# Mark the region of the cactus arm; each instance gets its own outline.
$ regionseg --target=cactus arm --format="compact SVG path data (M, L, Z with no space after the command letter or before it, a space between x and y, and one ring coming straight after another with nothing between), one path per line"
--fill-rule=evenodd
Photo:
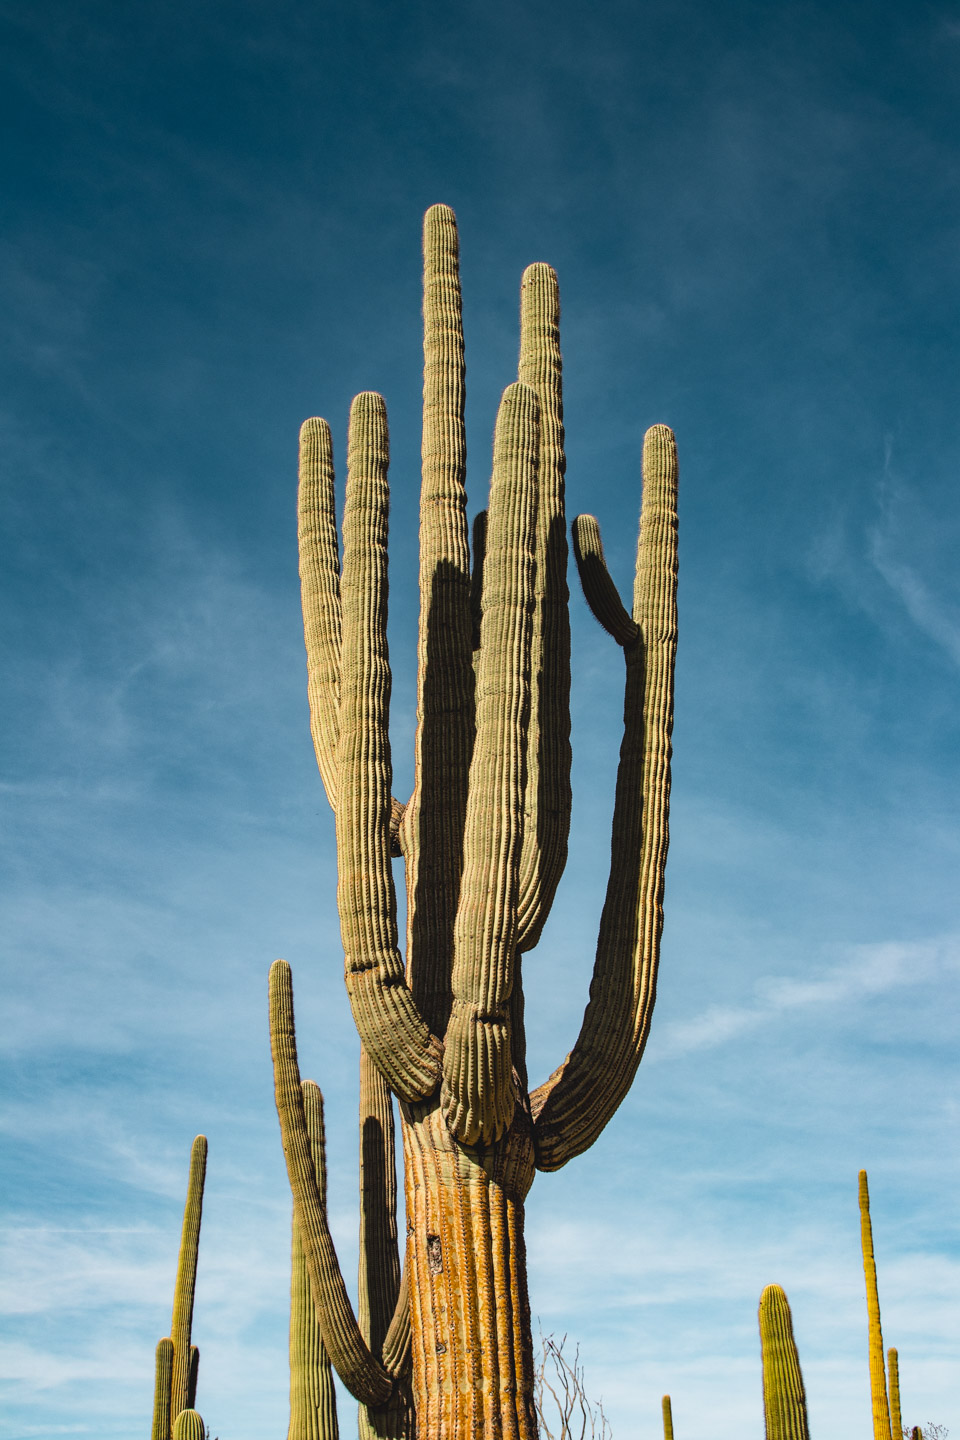
M668 1394L662 1397L662 1412L664 1440L674 1440L671 1398Z
M758 1315L760 1332L763 1373L763 1388L766 1440L809 1440L807 1409L804 1384L792 1326L792 1318L786 1294L779 1285L766 1286L761 1296Z
M638 626L623 605L616 587L607 570L598 523L592 515L580 515L574 520L572 528L575 558L584 595L590 609L603 628L623 647L631 646L638 637Z
M290 1374L290 1417L287 1440L338 1440L338 1427L335 1392L331 1363L324 1344L311 1293L309 1273L295 1212L291 1229L291 1296L289 1350ZM326 1207L325 1146L322 1093L314 1082L306 1079L301 1086L305 1124L316 1178L319 1202Z
M644 490L632 617L641 631L635 644L625 647L624 736L620 754L612 832L610 876L601 921L589 1001L578 1040L568 1058L531 1097L539 1168L554 1170L592 1145L627 1093L643 1053L653 1010L663 917L663 880L667 849L674 664L676 647L677 481L676 448L671 430L655 425L644 438Z
M403 1376L409 1372L411 1359L412 1336L410 1310L408 1273L405 1265L402 1272L395 1308L384 1340L382 1354L384 1366L392 1375Z
M287 1169L316 1312L326 1350L344 1385L361 1403L381 1404L390 1396L393 1379L372 1355L361 1334L348 1297L328 1227L306 1123L296 1047L291 971L286 961L277 960L270 970L270 1029L276 1100Z
M171 1332L174 1353L171 1387L171 1426L180 1412L188 1409L191 1331L195 1292L198 1250L208 1146L206 1136L196 1136L192 1146L187 1193L182 1229L174 1298Z
M361 1050L360 1073L360 1209L359 1324L365 1340L373 1353L380 1354L394 1311L400 1287L400 1267L396 1218L397 1188L393 1107L390 1093L379 1071L365 1051Z
M433 1033L443 1034L449 1012L453 933L462 861L462 837L473 730L473 685L469 547L466 506L465 376L457 226L452 209L436 204L425 213L423 232L423 408L419 586L420 598L414 791L405 812L399 840L405 857L408 901L407 948L410 982L418 1005Z
M524 829L520 868L518 912L518 950L531 950L538 942L566 862L571 806L570 769L570 643L564 498L565 470L561 359L559 341L559 291L555 271L546 264L533 264L524 273L521 289L521 341L518 379L536 390L540 407L541 437L536 530L535 602L531 651L530 717L527 744Z
M529 657L532 625L539 421L539 405L533 388L517 383L504 391L496 426L484 572L483 609L476 692L477 724L465 824L463 874L456 924L452 985L454 1001L445 1037L442 1106L450 1132L463 1144L490 1143L500 1137L512 1119L515 1100L511 1056L509 1010L515 960L519 866L523 832L524 752L529 709Z
M896 1348L890 1347L887 1352L889 1384L889 1408L892 1440L902 1440L903 1428L901 1411L899 1377L898 1352Z
M860 1170L858 1184L861 1225L861 1241L865 1278L868 1315L868 1335L874 1440L892 1440L890 1415L887 1394L882 1333L869 1201L867 1171Z
M425 1025L406 982L397 943L396 902L390 856L391 766L388 726L391 677L386 640L387 586L388 441L385 406L380 395L360 394L353 402L350 418L347 491L343 529L341 694L337 808L338 896L347 990L361 1041L393 1092L408 1102L431 1094L439 1078L440 1044Z
M330 427L324 419L310 418L301 426L299 450L298 529L302 604L307 664L311 731L318 765L330 806L335 810L337 797L336 753L339 733L339 696L341 628L340 571L335 502L333 453Z
M171 1432L170 1408L173 1361L173 1342L168 1336L159 1341L156 1348L155 1371L155 1391L151 1440L170 1440Z
M206 1434L206 1428L203 1420L199 1413L193 1408L184 1408L177 1416L173 1429L173 1440L205 1440Z

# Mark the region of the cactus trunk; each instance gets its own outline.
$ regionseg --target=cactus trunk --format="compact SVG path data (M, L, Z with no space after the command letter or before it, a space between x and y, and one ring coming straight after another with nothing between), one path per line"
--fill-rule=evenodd
M481 1153L456 1145L436 1103L405 1108L403 1127L417 1440L475 1436L502 1436L504 1440L535 1440L534 1369L523 1232L524 1200L534 1175L532 1132L528 1116L518 1109L508 1134Z
M861 1223L861 1238L868 1312L868 1339L874 1440L892 1440L890 1416L887 1392L882 1332L870 1212L867 1173L862 1169L859 1174L859 1200Z
M890 1347L887 1353L888 1363L889 1389L889 1405L892 1440L902 1440L903 1429L901 1411L899 1377L898 1352L896 1348Z
M672 1409L671 1398L668 1394L662 1397L662 1416L663 1422L664 1440L674 1440Z
M763 1371L763 1390L766 1440L809 1440L805 1390L792 1325L792 1318L786 1294L779 1285L765 1287L760 1301L759 1318Z

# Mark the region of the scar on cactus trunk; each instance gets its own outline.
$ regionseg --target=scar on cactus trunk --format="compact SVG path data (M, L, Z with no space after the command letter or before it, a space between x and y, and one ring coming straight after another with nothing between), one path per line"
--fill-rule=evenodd
M558 286L550 266L533 264L522 277L519 379L505 389L497 418L488 509L476 523L472 563L466 517L463 347L457 229L450 208L430 208L424 222L424 368L417 713L414 790L406 805L393 798L389 731L390 667L387 648L388 435L385 402L376 394L360 394L351 406L341 569L330 426L308 419L301 430L299 534L311 728L320 772L336 819L339 906L347 991L366 1057L401 1110L407 1215L406 1280L385 1338L357 1323L343 1288L309 1151L296 1058L289 967L278 961L271 974L271 1023L281 1127L319 1328L334 1366L350 1390L367 1405L389 1404L404 1376L402 1326L411 1336L418 1440L535 1437L533 1356L523 1234L524 1201L536 1170L555 1170L593 1144L627 1093L643 1053L655 998L666 852L676 629L676 453L672 432L659 424L646 433L643 450L643 500L632 608L626 610L607 571L596 520L582 515L573 524L575 557L588 606L625 655L624 729L616 787L609 877L589 998L579 1037L559 1069L530 1093L526 1077L521 959L539 941L566 859L570 819L569 629ZM406 959L400 954L391 856L403 856L407 893Z

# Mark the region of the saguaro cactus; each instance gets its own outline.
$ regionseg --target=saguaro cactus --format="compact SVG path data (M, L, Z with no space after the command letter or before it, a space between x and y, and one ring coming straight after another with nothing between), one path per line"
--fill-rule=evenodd
M662 1397L662 1413L664 1440L674 1440L672 1409L671 1398L668 1394Z
M890 1347L887 1352L889 1387L889 1409L892 1440L902 1440L903 1431L900 1396L898 1353L896 1348Z
M208 1144L205 1136L199 1134L192 1144L187 1193L178 1259L170 1337L162 1338L157 1347L152 1440L170 1440L178 1417L184 1411L192 1411L196 1395L200 1351L191 1342L191 1334Z
M790 1307L784 1290L778 1284L765 1287L761 1296L758 1315L760 1332L763 1372L763 1388L766 1440L808 1440L808 1424L805 1391L796 1344L794 1340Z
M401 1107L408 1230L406 1253L418 1437L534 1437L533 1359L523 1237L524 1201L536 1169L555 1170L593 1144L630 1088L646 1042L655 995L666 849L676 621L676 450L666 426L649 429L643 446L643 502L632 611L626 611L606 570L596 521L580 516L573 529L582 586L593 612L625 653L624 733L616 788L610 872L589 999L579 1037L559 1069L531 1093L525 1067L522 957L540 937L563 868L570 822L569 671L559 304L556 276L547 264L529 266L522 283L519 379L505 390L497 419L488 510L476 530L472 570L466 518L463 345L456 223L451 209L433 206L424 224L424 373L417 724L414 792L405 806L393 799L388 720L391 677L386 643L388 467L387 411L379 395L360 394L351 409L340 573L330 427L311 419L301 429L301 569L312 732L320 771L337 820L338 896L348 995L366 1056ZM392 1393L398 1369L392 1344L398 1318L380 1346L357 1325L342 1288L307 1155L285 971L275 969L274 1044L284 1139L321 1331L335 1367L354 1393L374 1403ZM406 963L399 952L391 854L404 858L407 890Z
M299 1226L294 1213L292 1220L291 1267L291 1302L289 1347L290 1369L290 1418L287 1440L338 1440L336 1400L331 1365L322 1338L310 1292L310 1283ZM304 1117L320 1202L325 1203L326 1178L323 1103L321 1092L314 1082L307 1080L302 1085Z
M865 1276L868 1317L868 1337L874 1440L892 1440L890 1414L887 1391L881 1323L870 1211L867 1172L863 1169L859 1173L859 1201L861 1225L861 1241Z

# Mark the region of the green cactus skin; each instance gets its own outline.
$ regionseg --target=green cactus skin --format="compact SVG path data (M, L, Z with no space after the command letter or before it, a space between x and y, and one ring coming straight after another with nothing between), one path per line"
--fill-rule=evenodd
M191 1373L191 1333L196 1281L198 1251L208 1147L206 1136L199 1135L193 1141L174 1296L171 1336L174 1351L170 1409L171 1425L179 1414L189 1408Z
M662 1397L662 1414L663 1422L664 1440L674 1440L673 1422L672 1413L671 1397L667 1394Z
M766 1440L809 1440L805 1390L792 1325L792 1316L785 1292L779 1285L769 1285L762 1292L759 1307L759 1320L763 1373L763 1388Z
M294 1212L292 1223L291 1299L289 1345L290 1369L290 1417L287 1440L337 1440L339 1432L332 1369L316 1317L300 1233ZM313 1081L302 1082L304 1119L321 1202L325 1202L326 1181L323 1096Z
M418 1439L534 1440L533 1358L523 1236L524 1200L536 1169L554 1170L592 1145L626 1094L642 1056L655 998L667 843L676 617L676 447L667 426L653 426L643 441L643 499L632 612L627 613L605 569L597 522L582 516L574 525L575 555L588 604L625 653L624 728L614 810L611 869L589 999L579 1038L564 1063L533 1093L527 1091L521 958L539 939L565 862L570 820L569 672L559 300L555 273L540 263L523 274L519 379L505 390L496 427L490 506L475 522L472 572L466 521L463 345L456 222L448 206L433 206L424 221L424 378L415 788L406 806L394 799L388 726L391 677L387 648L387 419L380 396L360 394L351 409L341 567L336 536L332 451L325 421L308 419L301 432L300 538L311 721L319 767L336 815L339 905L347 988L364 1052L401 1105L408 1229L405 1280L379 1354L373 1311L358 1324L346 1300L305 1141L288 967L271 973L272 1034L281 1128L318 1318L335 1369L363 1404L382 1406L400 1372L411 1335ZM408 915L406 964L399 954L391 855L404 857Z
M156 1349L155 1372L155 1391L151 1440L170 1440L171 1433L170 1412L170 1404L174 1347L169 1337L164 1337L158 1343Z
M191 1408L182 1410L177 1416L173 1429L173 1440L205 1440L206 1434L204 1422L196 1410Z
M859 1173L859 1201L861 1224L861 1240L866 1287L868 1318L868 1335L874 1440L892 1440L890 1414L887 1392L883 1343L870 1211L867 1172L863 1169Z
M898 1352L896 1348L890 1347L887 1352L889 1387L889 1410L892 1440L902 1440L903 1429L901 1411L899 1377Z

